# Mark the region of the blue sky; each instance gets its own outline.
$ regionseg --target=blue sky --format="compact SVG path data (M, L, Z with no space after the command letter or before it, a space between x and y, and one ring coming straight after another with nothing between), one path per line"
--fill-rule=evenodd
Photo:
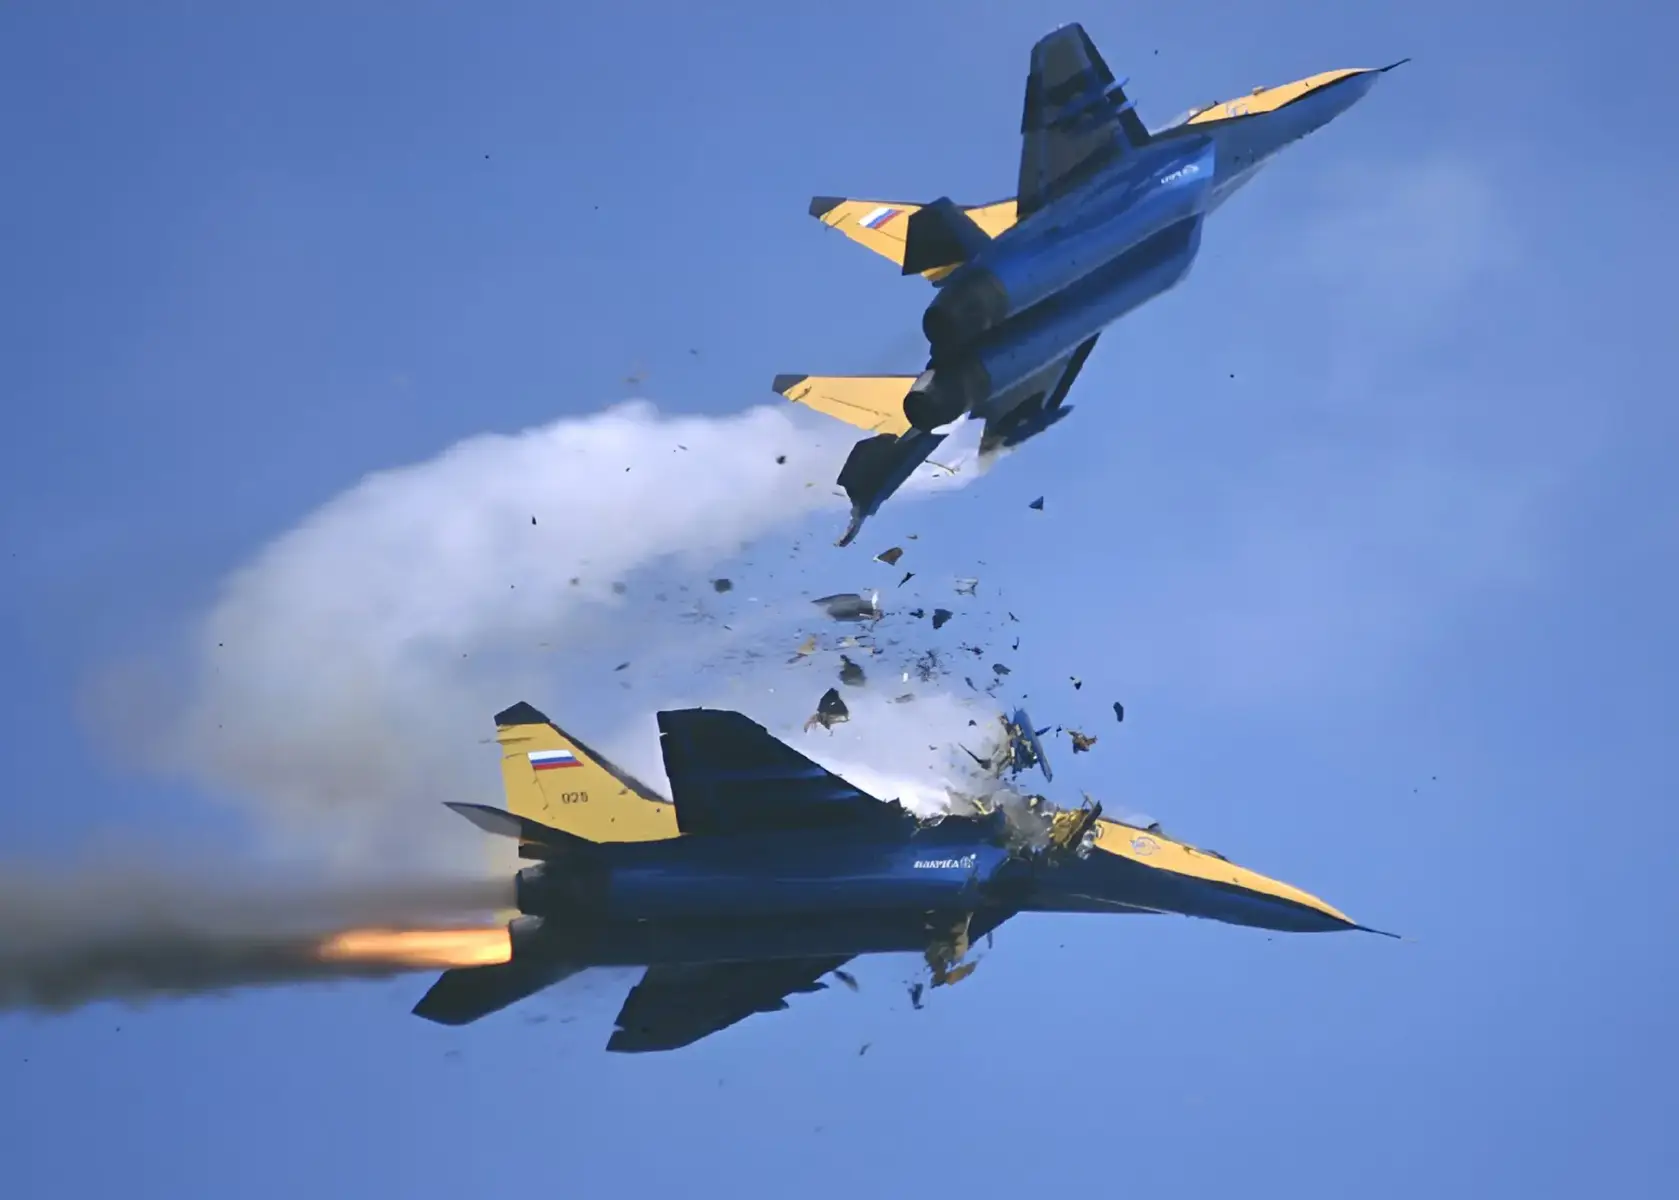
M1108 334L1080 380L1074 418L970 487L896 505L843 557L834 510L762 519L737 507L695 558L647 566L650 579L735 573L768 596L876 583L866 556L914 531L924 575L977 574L1021 620L1013 681L1042 719L1097 726L1116 697L1128 712L1062 779L1416 940L1276 936L1175 919L1016 921L969 982L910 1012L896 961L862 966L863 991L807 996L681 1053L635 1060L600 1053L626 980L602 978L462 1033L409 1018L424 977L0 1020L7 1194L253 1195L496 1192L521 1184L635 1196L726 1181L749 1194L1144 1188L1296 1196L1664 1194L1675 1048L1673 714L1679 490L1671 481L1673 345L1665 65L1673 22L1645 6L1207 4L1075 10L904 2L881 12L627 4L589 16L542 5L286 6L8 6L0 20L0 122L9 151L0 290L0 642L5 858L63 863L89 847L235 858L303 845L351 852L378 829L450 829L407 785L431 746L493 800L488 716L510 691L645 757L649 704L690 700L724 645L706 640L672 676L605 697L601 661L538 657L541 615L501 600L459 625L503 544L474 524L616 470L614 424L588 463L573 462L574 421L638 395L668 418L714 418L766 403L777 371L913 370L924 289L805 215L811 193L988 201L1012 191L1026 50L1053 23L1081 19L1151 121L1258 84L1414 55L1345 118L1292 150L1213 219L1191 280ZM360 689L393 705L390 773L317 807L252 772L264 731L299 760L324 744L298 713ZM592 626L676 661L692 646L685 628L627 608ZM821 688L747 672L739 707L790 720ZM627 522L608 505L540 528L609 547ZM264 550L374 471L417 471L346 502L278 552ZM209 654L210 612L260 643L226 669ZM463 438L560 430L471 452L466 467L423 468ZM251 717L234 749L202 741L204 712ZM719 474L688 465L662 478L729 504ZM705 422L730 480L760 462ZM538 610L553 550L516 552ZM460 645L486 665L440 671Z

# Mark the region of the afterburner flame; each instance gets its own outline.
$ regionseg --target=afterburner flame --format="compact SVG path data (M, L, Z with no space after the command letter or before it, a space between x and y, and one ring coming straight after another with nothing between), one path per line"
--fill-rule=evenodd
M511 959L511 940L504 927L394 930L390 929L353 929L332 936L317 946L316 955L325 962L376 963L417 968L444 968L503 964Z

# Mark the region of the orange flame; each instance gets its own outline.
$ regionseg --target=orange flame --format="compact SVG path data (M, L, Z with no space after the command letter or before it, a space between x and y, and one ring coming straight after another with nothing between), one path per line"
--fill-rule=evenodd
M508 962L512 955L510 935L504 927L393 930L389 929L353 929L333 935L317 946L316 953L322 961L372 963L420 969L493 965Z

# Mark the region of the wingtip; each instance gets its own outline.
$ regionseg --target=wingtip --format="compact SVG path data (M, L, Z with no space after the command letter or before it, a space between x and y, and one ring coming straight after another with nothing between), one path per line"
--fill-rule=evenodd
M845 202L844 197L822 196L816 196L811 199L808 210L809 215L820 220L824 218L837 207Z
M777 374L772 383L772 390L778 394L785 396L802 382L810 377L804 374Z
M1393 70L1412 61L1411 57L1408 56L1388 65L1378 69L1378 73L1385 73Z

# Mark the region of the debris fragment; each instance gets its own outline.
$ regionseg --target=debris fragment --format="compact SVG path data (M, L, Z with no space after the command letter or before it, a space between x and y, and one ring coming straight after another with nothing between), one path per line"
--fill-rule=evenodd
M711 581L714 591L719 594L726 593L732 590L734 586L731 579L725 578L716 578Z
M856 979L850 974L844 970L836 969L831 973L852 991L856 992L860 990Z
M904 693L892 699L889 703L900 704L910 702L914 700L915 698L913 693Z
M777 455L775 460L778 465L783 465L787 462L787 457L785 454Z
M934 610L932 620L933 628L936 630L940 628L955 615L949 610L940 608Z
M933 650L927 650L917 659L914 669L920 681L925 682L931 682L940 669L940 664L937 652Z
M620 672L626 670L631 664L627 661L622 663L621 663L615 668L615 672Z
M904 552L901 547L892 547L875 556L875 561L881 562L887 565L895 565L902 556Z
M1087 752L1098 740L1097 736L1087 735L1077 730L1070 729L1066 731L1072 742L1074 753Z
M1044 497L1040 496L1029 504L1029 508L1038 511L1042 511L1044 507Z
M615 594L622 595L627 592L627 585L622 582L613 582L612 589Z
M1020 638L1017 637L1013 639L1011 649L1018 652L1020 644Z
M873 1043L863 1043L858 1052L858 1056L861 1057L865 1055Z
M817 599L813 603L824 610L833 620L848 621L878 621L884 616L878 605L878 592L866 598L856 593L835 594Z
M901 588L907 582L914 577L915 572L906 572L900 580L899 584L897 586Z
M537 525L537 518L533 515L531 518L531 525L533 526Z
M1019 618L1011 612L1007 612L1008 619L1012 622L1019 623Z
M918 1011L923 1008L922 997L924 985L917 981L909 987L909 995L913 1008Z
M957 579L955 590L957 595L974 595L977 588L978 579L967 579Z
M1069 678L1075 690L1080 690L1082 687L1082 682L1079 678L1070 676Z
M925 610L918 608L909 611L908 615L914 619L922 619L925 615Z
M815 635L810 635L796 650L793 658L789 659L789 663L795 662L802 658L814 653L817 647L817 639Z
M818 725L830 730L834 724L849 721L849 710L835 688L830 688L820 699L816 713L808 719L804 727L808 731Z
M1011 670L1006 665L999 663L994 663L992 666L993 673L1000 676L1006 676L1011 674Z
M1124 708L1121 702L1113 702L1113 708L1117 721L1122 723L1124 719Z
M866 683L865 674L862 668L847 656L842 654L839 678L843 685L860 687Z

